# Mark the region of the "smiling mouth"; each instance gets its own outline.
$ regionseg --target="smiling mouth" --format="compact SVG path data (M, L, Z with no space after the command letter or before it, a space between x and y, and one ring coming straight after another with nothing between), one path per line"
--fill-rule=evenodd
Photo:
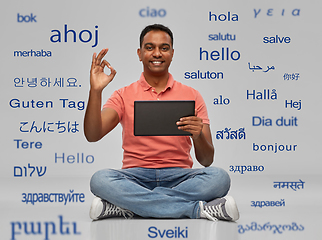
M150 62L154 65L160 65L164 62L162 61L152 61Z

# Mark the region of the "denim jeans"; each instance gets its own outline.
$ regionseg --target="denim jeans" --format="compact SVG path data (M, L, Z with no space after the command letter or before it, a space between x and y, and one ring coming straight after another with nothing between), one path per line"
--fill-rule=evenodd
M117 170L111 169L106 169L98 171L92 176L90 184L91 190L93 194L113 204L122 208L127 209L142 217L147 218L200 218L199 201L206 202L226 195L230 187L230 178L227 172L220 168L211 167L196 169L170 168L147 169L149 168L133 168Z

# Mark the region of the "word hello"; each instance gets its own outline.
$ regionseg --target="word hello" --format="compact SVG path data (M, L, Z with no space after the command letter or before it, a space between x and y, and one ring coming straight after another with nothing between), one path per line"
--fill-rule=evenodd
M33 22L37 22L36 17L37 16L32 14L34 13L32 13L29 15L24 15L26 16L20 15L18 12L17 17L17 21L18 23L27 22L25 23Z
M15 50L13 55L15 56L13 57L50 57L52 56L52 52L51 51L40 49L42 50L32 50L32 49L29 51L25 51Z
M92 47L96 47L98 43L98 26L95 26L95 33L93 34L90 30L86 30L86 29L80 31L78 35L75 30L71 29L68 29L68 27L66 23L64 26L63 35L61 31L57 29L51 30L52 33L56 33L50 37L50 41L53 43L61 43L63 40L65 43L68 42L68 36L69 34L71 38L72 37L74 43L75 43L78 36L79 41L83 43L88 43L92 41L93 38L94 45L92 45Z
M49 100L44 101L40 100L22 100L15 98L14 98L9 101L9 106L12 108L32 109L52 108L54 107L54 105L53 101ZM62 108L72 109L76 109L80 111L84 110L85 108L85 102L83 101L78 101L70 100L66 98L59 99L60 102L61 100Z
M280 13L281 16L284 16L287 11L284 10L286 9L282 9L279 13L279 11L275 11L273 10L275 9L271 8L267 10L266 15L270 17L273 16L274 16ZM293 9L291 12L291 16L300 16L300 9ZM256 10L255 8L254 11L254 18L257 18L257 15L259 15L261 11L261 9ZM263 14L265 14L264 12Z
M226 105L230 104L230 100L229 98L225 98L221 95L220 94L219 98L214 98L214 100L213 104L216 105Z
M209 71L203 72L199 70L198 71L190 72L185 72L184 77L186 79L193 79L191 80L200 79L206 80L217 79L223 79L223 73L221 72L214 72Z
M221 22L226 21L238 21L238 15L236 14L230 14L232 13L228 11L227 14L222 13L218 15L219 14L212 13L210 10L209 15L209 21L217 21L217 20Z
M284 37L280 38L277 34L276 36L268 37L268 36L263 38L263 43L267 44L268 43L285 43L289 44L291 42L291 38L289 37Z
M78 153L75 155L67 155L65 158L65 153L62 153L61 157L60 155L59 157L57 153L55 153L55 163L57 163L59 158L60 160L61 158L61 162L64 163L66 158L66 162L70 164L77 163L85 163L92 164L94 161L94 156L92 155L86 155L83 153Z
M26 237L32 235L36 236L39 235L45 237L42 239L47 240L49 240L49 235L79 235L82 233L77 231L77 224L78 223L74 222L63 221L63 217L64 216L60 215L58 216L59 220L57 224L53 221L38 222L30 221L21 222L19 221L12 222L10 223L11 227L11 239L9 240L17 240L16 236L18 235L22 236L24 235L26 236L19 239L26 239Z
M161 230L156 227L152 226L148 229L149 234L147 235L151 238L157 238L158 236L161 238L165 237L168 238L188 238L188 227L184 227L186 228L181 230L180 226L173 229L167 229Z
M298 125L298 118L293 116L290 118L289 119L285 118L282 115L282 117L277 119L275 122L276 125L279 126L293 126L297 127ZM256 116L253 116L252 121L252 125L255 126L272 126L273 122L272 119L268 118Z
M208 39L210 41L235 41L236 39L236 35L228 34L230 33L224 34L219 33L217 34L209 34Z
M139 15L142 17L165 17L167 13L165 9L160 9L158 10L153 8L151 9L148 7L144 9L142 9L139 11Z
M215 50L210 53L210 59L214 61L221 60L231 60L236 61L240 59L240 55L239 51L235 50L231 52L229 48L229 47L224 48L223 46L220 52L216 50ZM207 60L209 59L209 54L207 50L203 50L201 46L200 49L200 56L199 60L203 60L203 56L204 56L206 61Z

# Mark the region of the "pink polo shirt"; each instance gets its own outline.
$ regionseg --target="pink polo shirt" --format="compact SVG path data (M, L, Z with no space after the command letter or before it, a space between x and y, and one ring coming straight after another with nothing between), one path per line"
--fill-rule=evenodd
M122 126L122 138L123 142L122 147L124 151L123 156L123 168L143 167L144 168L161 168L172 167L191 168L194 163L190 154L192 143L189 136L134 136L134 101L141 100L194 100L197 112L197 116L203 119L203 123L209 124L207 109L203 99L199 92L192 88L174 80L170 73L169 78L166 88L161 92L157 94L154 88L149 85L145 80L142 72L140 79L128 86L122 88L114 92L104 105L103 108L112 108L118 113L119 119Z

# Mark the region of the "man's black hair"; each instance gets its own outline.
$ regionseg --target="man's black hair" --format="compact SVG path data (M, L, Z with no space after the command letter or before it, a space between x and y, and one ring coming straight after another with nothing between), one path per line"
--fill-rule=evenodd
M152 24L154 25L149 25L144 28L141 33L140 36L139 41L140 39L140 47L141 49L144 37L148 32L153 31L161 31L165 32L170 36L171 40L171 44L173 47L173 34L171 30L167 27L161 24Z

